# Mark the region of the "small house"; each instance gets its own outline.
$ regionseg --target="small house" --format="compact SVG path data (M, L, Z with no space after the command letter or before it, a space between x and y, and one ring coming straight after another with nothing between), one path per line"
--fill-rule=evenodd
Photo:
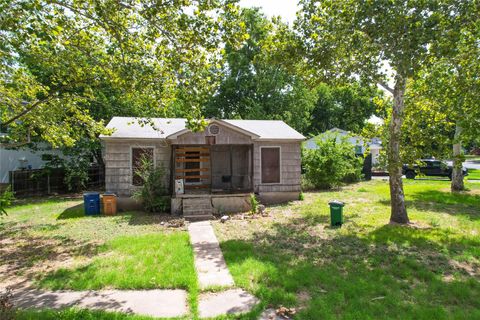
M207 216L215 213L247 211L250 206L250 195L254 192L262 203L278 203L298 199L300 191L301 177L301 144L305 137L282 121L264 120L209 120L206 129L200 132L193 132L186 127L186 119L172 118L161 118L145 119L121 117L114 117L107 126L114 133L101 136L105 149L105 176L106 190L116 193L119 197L119 206L126 208L132 204L131 194L143 183L135 174L141 157L149 157L155 165L164 168L164 184L171 198L171 213L187 216Z
M353 134L348 131L337 128L334 128L327 131L319 136L313 137L305 141L305 148L310 149L317 149L318 147L315 141L320 138L321 139L324 135L336 137L336 141L339 142L344 139L353 146L356 156L363 156L367 150L372 154L372 166L377 165L379 160L380 151L382 148L382 141L378 138L374 138L370 140L364 138Z

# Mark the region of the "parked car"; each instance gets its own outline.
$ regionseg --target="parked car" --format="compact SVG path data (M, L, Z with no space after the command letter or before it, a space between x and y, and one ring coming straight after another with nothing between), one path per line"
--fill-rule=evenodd
M453 169L452 165L447 164L446 162L434 159L421 159L420 161L424 163L424 165L403 165L402 173L406 176L407 179L414 179L418 174L422 174L426 176L433 176L448 177L451 181L452 177L452 173ZM462 171L464 176L468 175L468 171L466 167L462 167Z

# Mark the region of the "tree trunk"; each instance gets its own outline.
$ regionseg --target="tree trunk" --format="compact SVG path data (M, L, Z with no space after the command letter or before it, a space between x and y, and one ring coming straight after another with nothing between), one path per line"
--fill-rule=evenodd
M395 78L395 84L393 92L394 99L391 120L389 127L389 141L387 149L388 164L388 168L390 179L391 213L390 222L405 224L409 223L408 217L405 204L405 200L402 177L402 166L403 164L400 155L401 129L403 121L404 105L404 97L406 85L406 79L401 75L397 75Z
M461 126L457 122L455 132L453 148L453 167L452 171L451 190L453 192L463 191L465 189L464 184L464 180L462 166L461 142L461 137L462 130Z

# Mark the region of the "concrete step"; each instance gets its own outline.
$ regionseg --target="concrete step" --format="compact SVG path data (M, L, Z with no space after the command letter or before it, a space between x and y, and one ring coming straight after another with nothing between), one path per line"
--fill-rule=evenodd
M184 217L189 216L209 216L213 214L213 210L210 198L187 198L183 200L182 206L183 206L182 210Z
M188 199L183 199L183 206L211 206L211 201L208 197L208 199L200 198L192 198Z
M193 205L189 204L187 205L184 204L183 206L184 210L188 210L203 209L211 209L212 207L212 205L210 204L203 204Z
M185 216L186 215L196 216L197 215L212 215L212 210L191 210L189 211L183 211L183 215Z
M213 220L214 218L215 217L211 214L204 214L202 215L184 215L184 219L188 221L198 221Z

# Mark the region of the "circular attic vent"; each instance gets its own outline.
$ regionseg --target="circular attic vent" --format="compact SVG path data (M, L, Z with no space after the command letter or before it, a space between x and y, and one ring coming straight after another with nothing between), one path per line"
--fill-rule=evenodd
M211 135L218 135L220 129L218 125L214 124L213 124L208 127L208 133Z

